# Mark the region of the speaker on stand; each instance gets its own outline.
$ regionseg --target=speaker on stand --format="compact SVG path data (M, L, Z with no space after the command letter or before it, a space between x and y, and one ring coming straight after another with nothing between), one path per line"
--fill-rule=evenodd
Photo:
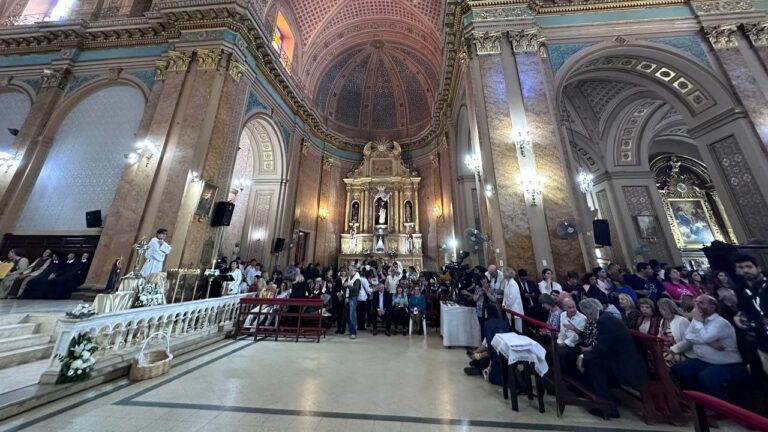
M94 211L89 211L85 213L86 223L87 228L102 228L102 217L101 210L92 210Z

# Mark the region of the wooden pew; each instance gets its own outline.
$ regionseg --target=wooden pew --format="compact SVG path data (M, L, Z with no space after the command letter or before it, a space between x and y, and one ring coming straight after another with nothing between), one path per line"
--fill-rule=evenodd
M297 342L302 338L314 340L319 343L321 336L325 337L326 333L323 324L323 317L322 313L323 303L322 299L311 298L307 299L286 299L247 297L240 299L235 332L235 337L242 336L253 336L255 341L261 337L274 337L276 342L280 338L292 339ZM245 325L249 317L251 318L250 326ZM307 309L317 309L312 311Z
M600 409L605 413L612 406L611 402L600 398L593 394L591 390L582 384L578 379L565 375L562 370L559 359L559 348L557 344L557 338L559 330L547 324L509 309L505 308L503 310L513 316L521 319L523 323L523 334L541 343L548 352L550 371L542 380L544 384L550 388L554 389L557 409L557 416L561 418L566 405L582 406L586 409ZM539 397L543 398L544 389L539 389ZM513 326L513 331L517 330Z
M681 393L671 377L670 370L664 359L663 355L665 348L663 339L631 329L629 330L636 342L641 354L645 357L649 375L649 381L643 388L639 389L642 403L644 420L648 424L663 422L670 423L674 425L683 425L687 423L687 418L681 410Z

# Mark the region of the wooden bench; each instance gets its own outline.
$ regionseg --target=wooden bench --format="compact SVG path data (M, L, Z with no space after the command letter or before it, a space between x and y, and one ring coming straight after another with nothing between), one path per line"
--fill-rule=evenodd
M681 392L694 404L694 426L696 432L709 432L710 428L706 410L710 410L743 426L751 430L764 431L768 431L768 418L763 417L753 412L714 397L710 395L698 392L685 390Z
M540 381L545 386L554 390L558 417L562 417L566 405L573 405L582 407L589 410L594 409L599 409L603 411L605 417L607 418L607 411L613 404L609 401L598 397L588 388L581 383L577 378L568 376L563 373L559 359L559 348L557 342L559 330L547 324L504 307L504 312L522 320L522 334L531 338L542 344L548 353L550 370ZM540 402L540 412L544 412L543 403L544 388L537 388L538 395ZM513 318L513 331L516 331Z
M323 303L322 299L311 298L307 299L286 299L247 297L240 300L235 332L235 337L244 336L252 336L258 341L260 337L274 337L276 342L280 338L291 339L297 342L302 338L313 340L319 343L321 336L326 337L326 331L323 325Z
M639 390L642 403L644 420L648 424L653 424L659 422L664 422L676 425L683 425L687 423L687 416L681 411L681 394L679 389L675 384L670 373L670 369L666 363L663 355L665 348L663 339L630 329L632 335L641 353L645 358L649 374L649 381Z

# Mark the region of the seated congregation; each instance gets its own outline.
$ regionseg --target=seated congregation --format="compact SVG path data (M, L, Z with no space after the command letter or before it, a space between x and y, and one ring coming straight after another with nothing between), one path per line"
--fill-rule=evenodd
M40 257L31 262L26 253L21 248L14 248L9 251L7 259L0 264L0 299L69 299L75 289L82 285L88 272L91 262L89 253L84 253L79 257L73 252L67 253L65 259L63 253L55 253L49 249L45 250Z
M633 392L643 401L644 409L663 413L662 418L672 422L681 420L680 407L688 408L687 399L680 390L694 390L766 415L768 394L765 390L768 376L768 281L763 275L756 259L749 256L738 256L733 260L734 272L713 270L704 274L654 262L636 264L635 273L629 273L614 265L588 273L581 279L571 272L563 286L555 281L551 271L545 269L538 284L528 278L525 269L515 273L507 268L500 283L482 269L467 273L468 295L473 293L484 337L482 345L467 352L471 362L464 372L468 375L483 375L492 384L503 385L503 368L507 368L506 359L491 344L497 334L512 331L529 336L545 348L549 371L544 378L548 392L565 392L578 395L570 400L558 395L558 415L562 412L561 400L567 400L588 409L592 414L607 418L619 416L618 407L625 393L610 390L615 387ZM515 366L513 377L520 393L528 393L531 379Z

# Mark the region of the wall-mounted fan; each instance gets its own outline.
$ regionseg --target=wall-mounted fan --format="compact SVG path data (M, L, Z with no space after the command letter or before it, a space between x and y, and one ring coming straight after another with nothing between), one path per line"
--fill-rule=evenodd
M568 239L572 238L578 234L578 227L576 223L575 219L563 219L558 222L556 228L556 232L559 238L564 239Z
M487 237L478 230L473 228L467 228L464 233L466 238L471 242L472 248L476 251L480 250L483 246L483 245L489 241Z

